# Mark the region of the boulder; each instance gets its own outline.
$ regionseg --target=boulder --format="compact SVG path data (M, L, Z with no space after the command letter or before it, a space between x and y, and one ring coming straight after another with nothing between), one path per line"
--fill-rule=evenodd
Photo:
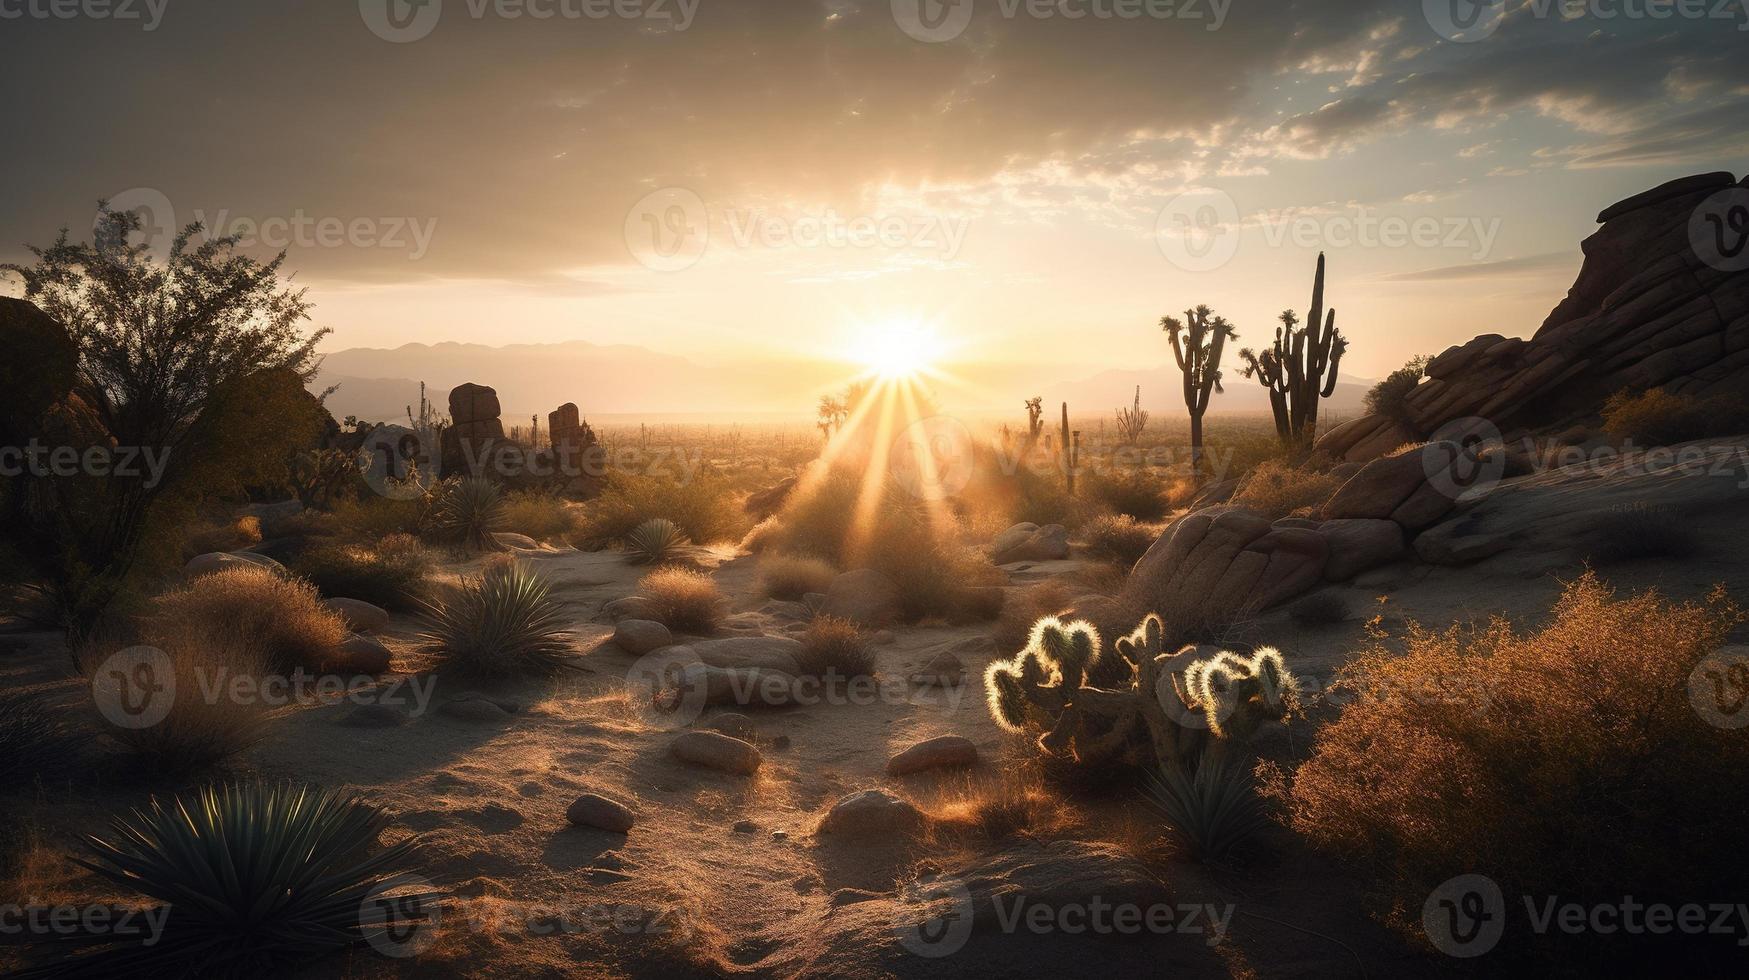
M896 619L900 613L897 586L884 574L874 569L864 568L844 572L834 578L820 608L822 614L846 619L864 626L877 627L887 625Z
M752 635L692 641L684 646L704 664L724 668L756 668L795 674L799 671L798 660L805 648L800 641L791 637L767 635Z
M943 735L916 743L890 758L885 769L889 775L900 776L934 769L966 767L976 765L979 757L975 744L965 737L957 735Z
M190 579L233 568L266 568L277 573L283 572L283 566L274 560L263 555L252 555L245 553L212 552L199 555L192 559L185 565L184 574Z
M902 838L919 832L926 823L926 817L914 804L878 788L849 794L835 802L819 825L818 832L842 838Z
M1222 506L1191 513L1170 526L1136 564L1127 580L1121 603L1126 607L1157 612L1171 621L1187 622L1216 619L1235 614L1253 602L1253 592L1270 563L1269 555L1246 548L1272 530L1270 520L1246 509Z
M354 633L341 643L335 654L323 668L327 672L343 675L378 675L388 670L392 661L392 654L388 647L374 637Z
M681 668L675 677L674 688L681 704L715 705L728 704L747 706L777 707L789 704L794 700L796 689L795 677L791 673L760 667L720 667L700 662L691 662Z
M584 793L568 806L565 816L571 825L625 834L635 825L635 816L632 810L624 804L610 798L594 793Z
M77 379L79 345L66 328L28 300L0 296L0 347L9 355L0 361L0 445L17 446L42 435L39 425L52 407L67 403Z
M361 600L346 598L331 598L323 601L323 607L341 618L349 630L355 633L366 633L377 632L387 627L390 622L390 614L385 610L375 605Z
M1348 580L1362 572L1397 560L1406 550L1403 528L1389 519L1342 519L1325 522L1316 533L1324 538L1329 548L1329 555L1324 568L1324 580L1333 582Z
M1011 527L996 537L991 546L991 561L996 564L1005 564L1022 561L1042 561L1061 560L1069 557L1069 534L1062 524L1041 525L1025 522Z
M757 729L752 720L746 715L733 712L725 712L712 718L706 723L706 727L726 735L752 743L756 737Z
M627 653L638 656L669 646L674 642L671 631L663 624L648 620L628 618L618 621L611 641Z
M467 423L501 418L501 406L496 390L490 387L471 383L463 383L450 390L448 397L449 414L453 423Z
M744 741L712 731L691 731L677 736L670 744L670 753L676 758L687 763L732 774L751 776L761 766L762 758L758 749Z
M537 541L528 535L512 532L494 532L492 536L495 542L502 548L513 550L540 550L541 546Z
M1427 485L1450 471L1459 451L1455 444L1432 443L1391 456L1373 460L1341 486L1322 507L1322 516L1327 520L1388 518ZM1446 509L1456 501L1448 500Z
M649 602L646 598L638 596L629 596L605 602L601 610L603 614L616 621L625 618L642 618L649 613Z

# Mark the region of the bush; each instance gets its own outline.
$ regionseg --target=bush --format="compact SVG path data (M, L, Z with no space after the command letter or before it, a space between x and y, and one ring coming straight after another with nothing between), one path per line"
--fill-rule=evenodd
M91 859L79 862L120 888L163 903L163 934L141 929L138 937L117 936L93 953L65 959L45 972L55 975L249 976L281 973L306 966L311 958L358 943L375 934L433 914L435 894L401 895L392 903L371 901L373 894L399 885L417 846L412 837L380 850L375 842L391 821L384 811L333 791L249 783L206 788L163 804L154 797L148 807L116 820L108 839L90 838Z
M309 580L324 596L360 599L386 608L404 610L417 608L428 595L427 577L433 565L430 555L418 539L406 534L395 534L384 538L373 547L335 543L319 545L300 554L290 565L291 571Z
M510 563L490 567L477 579L464 580L450 597L425 606L423 648L441 658L445 668L459 673L488 677L502 677L526 674L546 675L577 666L571 650L564 606L553 597L550 585L520 564Z
M1022 765L1017 773L1006 772L995 781L975 781L969 778L963 783L952 786L928 807L930 838L936 843L950 845L966 843L999 844L1022 840L1049 841L1069 838L1083 828L1075 806L1045 783L1035 766Z
M863 632L853 622L833 616L817 616L812 620L802 638L803 650L798 658L800 675L841 681L861 677L873 677L875 673L875 657Z
M808 593L825 593L838 573L832 565L818 559L772 553L761 559L759 567L761 586L767 595L777 599L798 600Z
M674 631L706 635L714 632L723 615L724 600L713 579L703 572L670 566L648 574L640 581L638 595L645 599L647 616Z
M1739 395L1720 395L1705 399L1670 393L1664 389L1659 388L1637 393L1623 390L1607 400L1602 412L1604 428L1612 435L1645 446L1666 446L1716 436L1739 435L1749 431L1749 401Z
M139 695L132 686L133 664L149 662L150 682L163 685L166 679L157 676L167 668L173 682L167 715L156 723L139 727L110 725L105 714L105 731L129 753L129 769L159 776L176 776L225 764L264 736L268 710L257 700L226 696L223 687L210 696L204 692L216 682L228 686L233 678L260 678L268 673L262 657L240 636L227 637L198 627L178 630L173 625L156 629L153 644L163 659L146 653L134 660L105 659L92 652L82 658L88 671L94 671L91 690L97 707L131 703Z
M1411 358L1403 367L1392 372L1373 386L1364 397L1364 409L1366 414L1383 415L1405 425L1410 420L1405 400L1419 385L1432 358L1424 355Z
M658 565L670 561L678 551L689 542L677 525L665 518L655 518L641 524L628 535L626 541L626 551L629 559L636 564Z
M1167 480L1148 467L1122 467L1106 471L1090 470L1081 474L1081 481L1087 496L1115 513L1133 518L1139 521L1157 521L1166 516L1170 508Z
M201 576L180 589L158 597L144 631L146 644L166 649L178 644L209 651L239 648L254 652L265 669L286 674L298 668L319 669L349 634L340 617L324 608L316 588L306 581L288 579L266 569L236 567Z
M1090 554L1099 559L1115 562L1126 567L1132 567L1161 535L1158 527L1139 523L1128 515L1121 514L1115 516L1107 515L1096 518L1083 527L1082 534Z
M1242 481L1229 502L1233 505L1249 508L1270 519L1277 519L1319 509L1344 482L1333 475L1300 468L1280 459L1272 459L1260 463Z
M686 481L617 473L611 474L601 495L588 506L581 528L576 535L578 546L598 549L623 543L633 530L650 519L663 518L673 521L693 543L704 544L737 539L746 528L746 520L736 503L734 492L721 477L701 473Z
M355 542L374 542L393 534L422 535L427 529L427 503L423 498L395 499L372 493L356 498L344 498L335 502L330 520L324 521L313 512L306 511L299 522L309 525L308 530L318 533L330 529L343 539Z
M1179 842L1199 860L1220 860L1228 857L1268 826L1268 818L1246 768L1230 758L1224 750L1205 750L1192 773L1186 774L1178 764L1163 765L1158 775L1150 774L1143 789L1148 800L1161 812Z
M247 516L227 524L213 524L200 527L188 534L183 547L183 556L191 558L197 555L215 552L229 552L244 549L260 543L262 539L261 523L257 517Z
M1330 591L1321 591L1304 597L1293 603L1289 609L1289 614L1295 623L1303 627L1315 627L1335 625L1347 621L1351 616L1350 605L1340 596Z
M496 483L486 477L468 477L439 488L436 492L435 509L432 520L434 528L447 537L477 551L497 550L498 545L493 535L505 530L506 508L502 490Z
M1700 540L1690 523L1673 507L1641 503L1605 513L1597 521L1592 533L1598 541L1590 556L1599 562L1610 564L1658 558L1679 559L1691 557L1700 550Z
M1316 845L1358 865L1385 889L1384 904L1417 933L1424 900L1438 885L1461 873L1487 874L1509 897L1559 895L1564 902L1683 902L1736 892L1749 874L1745 851L1732 845L1749 804L1749 739L1705 721L1690 698L1691 678L1744 617L1720 588L1703 603L1671 603L1652 591L1623 599L1589 572L1566 588L1547 627L1522 635L1501 619L1476 631L1410 629L1404 654L1380 648L1363 655L1340 679L1356 696L1320 733L1288 792L1292 826ZM1593 935L1566 952L1608 954Z
M538 541L563 540L582 526L580 511L555 494L542 492L511 493L504 500L500 530L522 534Z

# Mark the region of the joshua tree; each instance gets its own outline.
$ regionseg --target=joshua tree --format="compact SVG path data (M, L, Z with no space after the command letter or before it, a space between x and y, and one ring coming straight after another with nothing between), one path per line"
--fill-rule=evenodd
M1207 305L1185 311L1185 321L1169 316L1160 318L1160 326L1169 336L1175 358L1182 374L1183 394L1190 419L1190 436L1193 472L1200 472L1203 444L1202 418L1208 407L1211 392L1222 393L1222 373L1220 365L1225 342L1237 337L1235 330L1225 319L1214 314Z
M1116 411L1116 420L1119 431L1129 445L1136 445L1149 419L1149 413L1140 408L1140 388L1138 384L1132 407L1128 409L1120 409Z
M1038 442L1043 430L1042 413L1042 397L1036 396L1025 401L1025 406L1028 417L1028 432L1026 444L1029 449Z
M832 432L841 428L850 412L845 399L829 394L821 396L818 406L818 420L817 425L828 439Z
M1338 365L1348 343L1335 326L1335 310L1324 311L1325 256L1319 253L1310 308L1303 328L1292 309L1282 312L1272 348L1258 354L1247 348L1239 353L1246 363L1243 373L1247 378L1255 378L1269 391L1277 432L1284 445L1303 445L1315 436L1319 400L1332 395L1338 375Z

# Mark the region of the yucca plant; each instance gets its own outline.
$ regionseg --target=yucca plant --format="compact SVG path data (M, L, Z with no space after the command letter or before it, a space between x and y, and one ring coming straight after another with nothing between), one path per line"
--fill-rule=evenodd
M1175 835L1198 860L1222 860L1268 825L1268 818L1245 769L1231 760L1223 748L1209 747L1196 764L1194 774L1187 774L1177 762L1161 765L1158 775L1148 774L1144 786L1144 795L1162 813Z
M517 562L489 570L478 579L464 580L449 598L424 605L423 648L442 657L446 665L461 672L489 676L506 676L525 673L549 674L578 666L571 652L563 605L553 597L551 585Z
M90 857L76 862L119 886L162 903L146 921L161 923L162 931L126 938L108 936L98 948L26 972L25 976L253 977L305 964L311 958L433 917L441 896L428 890L396 895L393 901L371 902L372 896L419 880L408 873L418 845L411 839L377 850L374 843L391 819L383 810L332 790L258 782L206 788L162 802L154 797L147 807L113 820L108 838L87 838Z
M493 535L505 527L505 502L501 488L489 478L475 476L463 479L443 489L436 504L433 522L437 528L475 550L495 550L498 546Z
M665 518L654 518L641 523L626 536L626 552L633 564L661 564L671 559L677 550L689 543L687 536L675 523Z

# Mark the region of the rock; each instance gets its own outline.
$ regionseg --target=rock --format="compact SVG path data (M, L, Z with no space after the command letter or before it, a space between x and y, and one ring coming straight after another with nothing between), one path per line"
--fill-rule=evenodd
M0 346L9 356L0 361L0 446L22 446L31 438L46 435L38 426L55 406L64 406L77 397L72 393L78 377L79 344L65 327L28 300L0 296ZM92 414L88 443L108 442L107 434ZM80 406L88 408L82 399L78 399ZM66 442L49 444L72 445Z
M885 574L873 569L864 568L845 572L835 577L820 607L821 614L842 618L869 627L884 626L897 618L899 611L897 587Z
M392 661L392 651L377 638L354 633L342 642L334 655L324 666L325 672L343 675L378 675L388 670Z
M448 395L448 407L452 422L465 423L501 418L501 405L496 391L491 387L469 383L464 383L452 388Z
M1238 477L1211 483L1203 487L1190 501L1190 509L1194 511L1227 503L1237 491L1242 481Z
M670 630L663 624L648 620L628 618L618 621L611 641L627 653L638 656L672 645L673 638Z
M883 790L871 789L850 794L837 800L819 824L819 832L845 838L865 838L872 837L891 838L911 835L922 829L927 819L916 806Z
M813 611L805 604L801 602L784 600L773 600L761 607L760 612L768 617L795 622L805 621L812 617Z
M758 731L751 719L745 715L732 712L725 712L714 717L707 722L707 727L723 734L752 743Z
M234 557L246 563L259 567L283 576L288 574L286 568L278 561L267 555L252 550L243 550L230 553Z
M798 483L798 478L792 476L774 485L750 494L744 504L744 511L756 521L761 521L780 510Z
M803 643L791 637L770 635L752 635L692 641L683 646L701 661L714 667L733 668L759 668L793 674L798 672L798 660L804 649Z
M1344 519L1325 522L1316 533L1325 538L1329 548L1329 556L1324 569L1324 580L1333 582L1345 581L1360 573L1394 561L1405 552L1403 528L1393 521L1380 519Z
M1322 515L1325 520L1352 519L1386 519L1433 479L1447 473L1458 454L1458 447L1450 443L1431 443L1396 455L1373 460L1340 487L1323 506ZM1448 500L1446 510L1455 502Z
M760 752L749 743L720 733L707 731L694 731L680 734L670 744L670 752L677 759L695 765L739 775L752 775L759 769L762 759Z
M755 833L758 829L758 825L752 820L742 819L731 826L731 832L738 834L745 834L749 835Z
M459 697L443 703L438 710L447 716L461 720L476 722L507 722L513 714L496 701L475 695Z
M512 532L493 532L492 537L500 547L513 550L540 550L541 545L531 537L523 534Z
M965 737L956 735L943 735L919 742L891 757L886 765L886 773L895 776L907 775L933 769L975 766L979 757L975 744Z
M880 645L889 645L895 642L897 638L895 633L889 629L883 629L875 632L871 638L874 643Z
M184 574L190 579L232 568L266 568L277 573L283 572L283 566L266 556L241 553L212 552L199 555L192 559L185 565Z
M951 686L960 683L964 678L966 670L962 661L952 653L944 651L933 657L910 676L913 683L925 686L937 685L942 686Z
M1069 558L1069 534L1062 524L1053 524L1041 526L1026 522L1011 527L996 537L991 546L991 559L994 564L1006 564L1023 561L1047 561Z
M365 601L347 598L331 598L323 601L323 607L341 618L349 630L358 633L368 633L380 631L389 625L390 615L386 610Z
M1195 512L1173 523L1133 567L1121 598L1124 606L1157 612L1172 622L1214 621L1236 614L1252 603L1252 592L1270 563L1268 554L1247 551L1248 546L1271 531L1271 521L1247 509L1221 506Z
M626 618L641 618L649 612L649 601L643 597L637 596L630 596L605 602L602 607L602 613L615 620Z
M394 706L378 703L370 703L357 706L340 719L339 724L346 727L365 728L381 728L396 727L406 724L409 719L405 712Z
M627 833L635 824L635 815L632 810L622 803L599 794L585 793L568 806L566 813L567 821L574 826L587 827L622 834Z
M696 661L687 664L679 670L675 683L680 703L702 706L732 704L744 706L779 707L790 704L794 699L796 691L796 679L791 673L761 667L745 668L722 668Z

